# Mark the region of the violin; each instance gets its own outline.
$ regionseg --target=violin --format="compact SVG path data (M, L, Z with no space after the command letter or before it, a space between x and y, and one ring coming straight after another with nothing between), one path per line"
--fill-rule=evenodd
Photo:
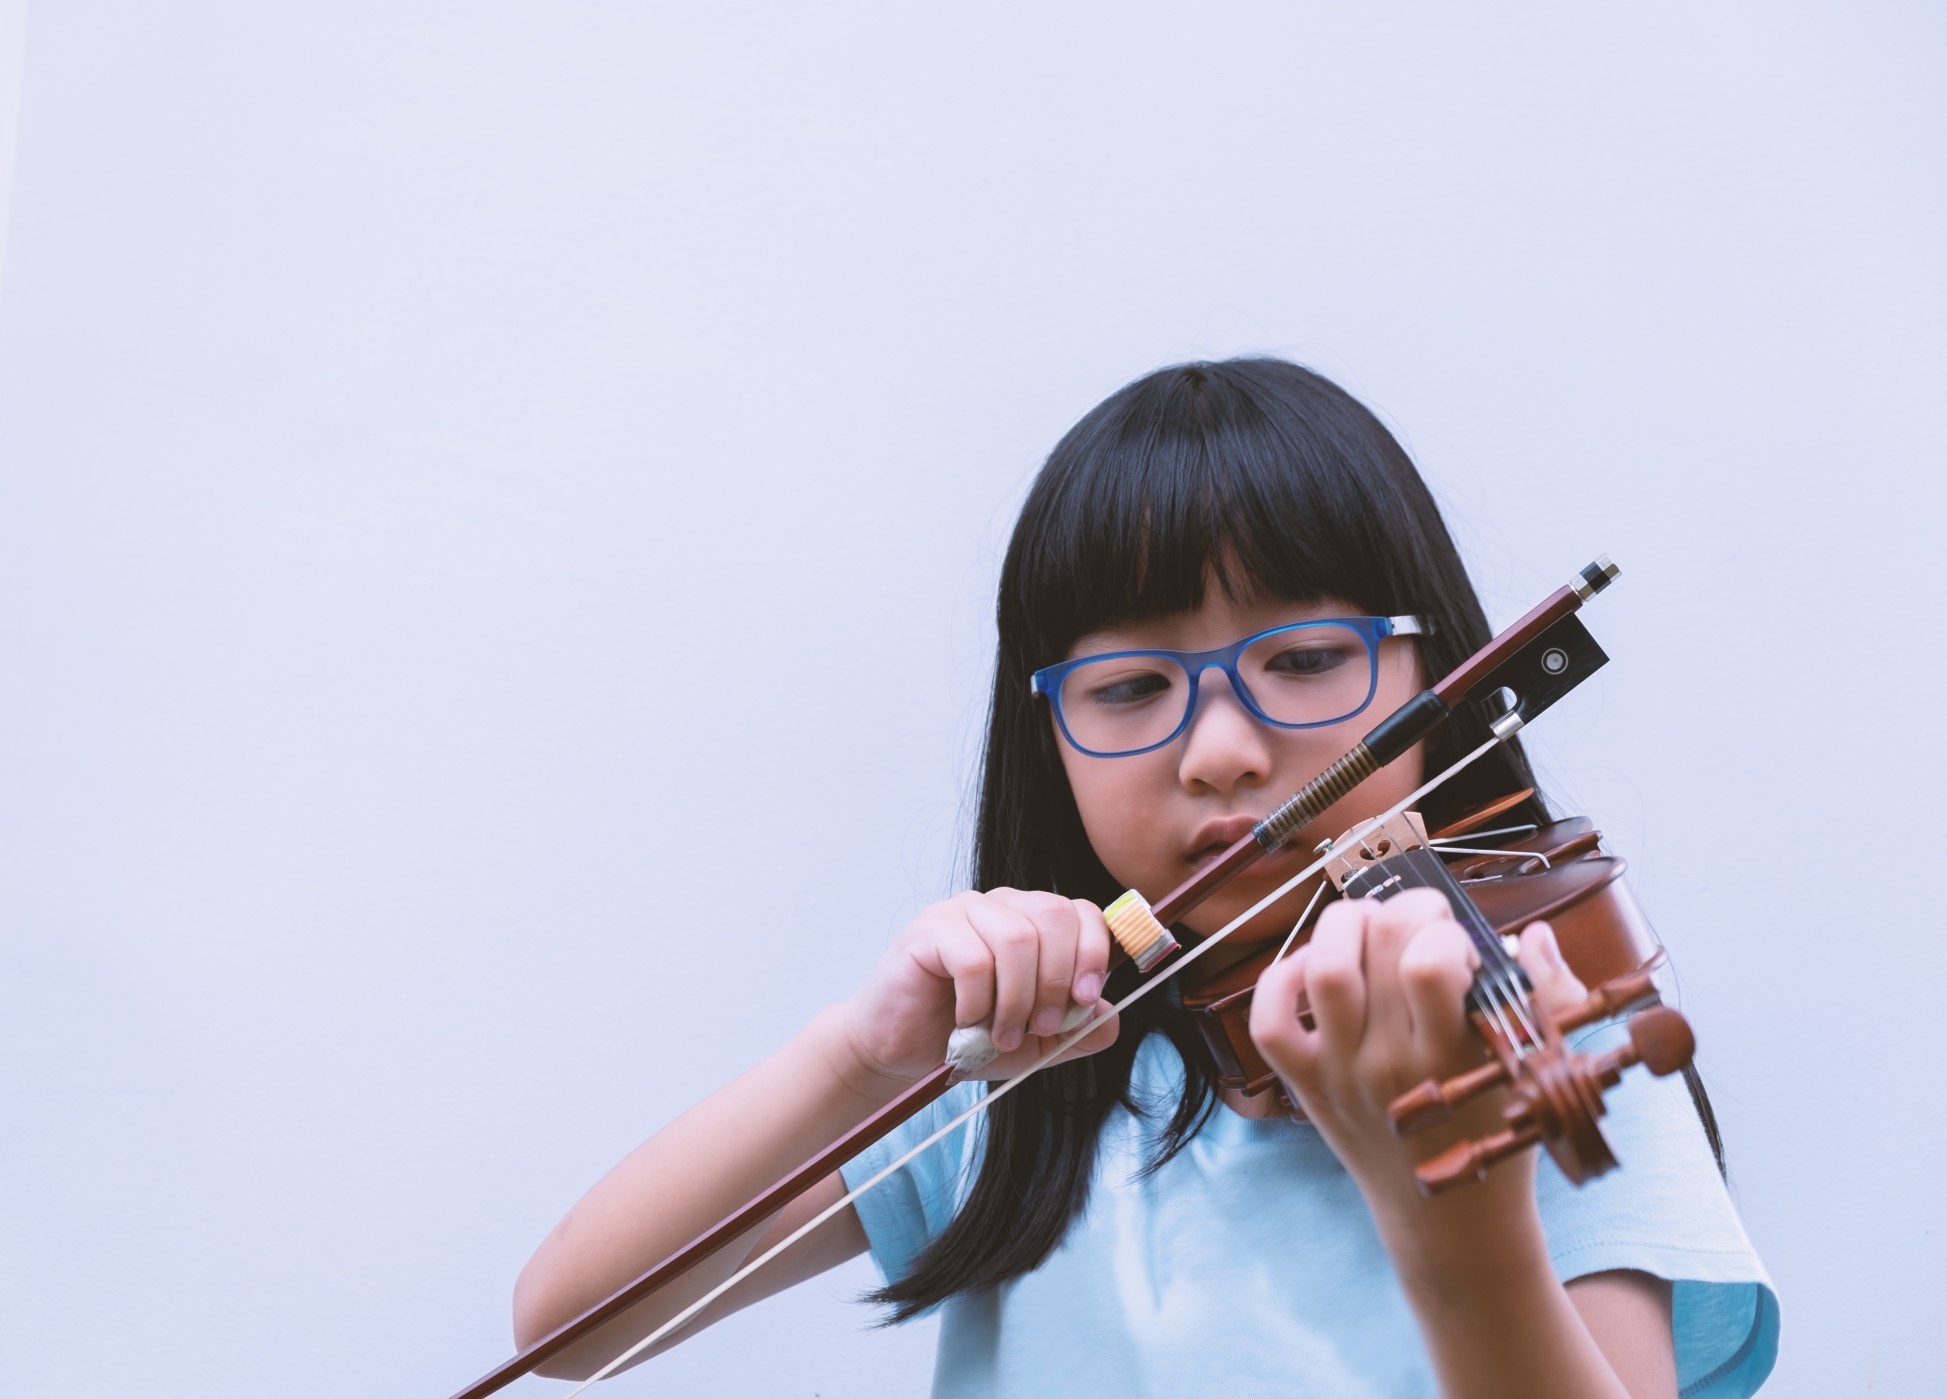
M1423 1083L1389 1105L1389 1120L1402 1135L1445 1121L1459 1104L1499 1086L1510 1089L1503 1130L1478 1141L1460 1143L1419 1166L1415 1177L1424 1193L1434 1194L1481 1175L1492 1164L1541 1141L1568 1179L1579 1186L1618 1164L1595 1120L1603 1113L1602 1092L1637 1062L1659 1076L1683 1070L1694 1054L1694 1037L1680 1013L1660 1005L1655 977L1667 956L1622 877L1626 862L1602 850L1601 835L1586 817L1484 832L1486 824L1533 796L1529 788L1471 812L1429 835L1415 812L1364 825L1319 846L1330 885L1342 897L1387 897L1408 887L1440 888L1482 957L1470 996L1470 1019L1486 1044L1487 1063L1450 1081ZM1274 1089L1283 1107L1298 1115L1249 1035L1250 1005L1257 980L1291 945L1262 947L1183 992L1183 1001L1219 1067L1218 1086L1252 1095ZM1525 997L1528 985L1507 944L1519 930L1537 919L1550 921L1568 968L1593 992L1578 1006L1551 1018ZM1567 1050L1563 1037L1589 1024L1633 1011L1628 1043L1603 1056L1577 1056Z
M1128 890L1103 911L1120 953L1149 978L1104 1014L1071 1013L1060 1042L1025 1072L990 1088L971 1108L699 1297L571 1392L577 1394L696 1316L710 1302L1066 1051L1098 1024L1192 964L1278 899L1325 870L1343 897L1383 896L1400 887L1441 887L1482 958L1468 1004L1492 1058L1450 1080L1425 1082L1390 1105L1396 1131L1413 1131L1442 1119L1457 1105L1499 1086L1508 1089L1504 1129L1478 1141L1464 1141L1419 1167L1419 1185L1430 1193L1479 1175L1493 1163L1541 1141L1577 1184L1616 1165L1598 1129L1603 1090L1636 1062L1662 1074L1688 1063L1693 1045L1688 1027L1673 1010L1653 1005L1630 1020L1630 1043L1599 1057L1571 1052L1564 1037L1581 1026L1654 1001L1659 948L1621 883L1622 862L1600 852L1600 836L1584 823L1552 823L1507 846L1441 855L1430 841L1477 830L1494 812L1454 824L1430 839L1406 808L1526 725L1608 661L1576 613L1619 573L1605 556L1594 561L1440 681L1402 705L1226 851L1153 906L1139 891ZM781 1179L615 1293L460 1391L453 1399L483 1399L617 1317L767 1218L978 1070L993 1047L979 1031L956 1033L945 1062ZM1491 737L1394 807L1349 832L1275 892L1191 949L1183 949L1169 928L1262 856L1279 848L1367 778L1433 734L1468 703L1487 706ZM1596 991L1565 1015L1550 1016L1527 998L1526 980L1501 936L1537 916L1554 920L1569 966ZM1267 1088L1274 1079L1250 1043L1243 1006L1268 960L1249 973L1232 967L1207 985L1212 1048L1237 1086ZM1451 870L1448 859L1465 854L1474 861Z

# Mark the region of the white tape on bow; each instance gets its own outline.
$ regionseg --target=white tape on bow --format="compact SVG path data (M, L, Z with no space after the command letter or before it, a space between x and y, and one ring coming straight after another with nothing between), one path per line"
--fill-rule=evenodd
M965 1078L975 1076L1002 1053L991 1037L991 1023L978 1026L955 1029L947 1041L946 1062L958 1077ZM1058 1034L1065 1034L1086 1021L1092 1013L1092 1008L1072 1003L1064 1016Z

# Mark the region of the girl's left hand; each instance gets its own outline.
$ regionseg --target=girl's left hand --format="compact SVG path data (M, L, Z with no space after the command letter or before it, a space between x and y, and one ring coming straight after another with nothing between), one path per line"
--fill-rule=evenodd
M1387 900L1347 899L1325 908L1310 942L1260 977L1253 999L1250 1026L1253 1042L1360 1186L1383 1232L1391 1224L1417 1230L1454 1213L1449 1201L1462 1201L1472 1222L1508 1209L1533 1211L1533 1151L1494 1168L1483 1181L1431 1201L1420 1197L1413 1167L1459 1139L1499 1130L1501 1093L1483 1095L1448 1123L1401 1139L1386 1118L1390 1101L1429 1078L1450 1076L1483 1061L1484 1048L1468 1023L1465 998L1480 959L1441 893L1414 889ZM1535 922L1522 933L1519 960L1542 1007L1555 1011L1580 1001L1585 990L1564 963L1549 925ZM1307 995L1316 1029L1305 1029L1297 1016L1300 993Z

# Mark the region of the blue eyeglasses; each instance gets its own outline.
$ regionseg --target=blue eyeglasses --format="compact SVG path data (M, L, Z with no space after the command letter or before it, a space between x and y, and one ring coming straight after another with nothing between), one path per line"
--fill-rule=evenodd
M1389 636L1426 635L1430 630L1417 616L1324 618L1277 627L1209 651L1133 650L1079 658L1043 668L1031 676L1031 691L1050 700L1059 729L1075 750L1096 757L1130 756L1163 747L1184 733L1194 716L1199 676L1213 666L1225 672L1237 697L1255 717L1278 728L1301 729L1340 723L1367 708L1376 690L1379 641Z

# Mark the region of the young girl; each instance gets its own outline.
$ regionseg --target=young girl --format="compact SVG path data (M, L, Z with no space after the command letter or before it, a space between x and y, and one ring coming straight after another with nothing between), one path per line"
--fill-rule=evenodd
M1609 1094L1604 1129L1624 1167L1578 1191L1533 1151L1433 1201L1418 1196L1414 1164L1494 1122L1491 1102L1443 1131L1398 1139L1384 1113L1399 1091L1479 1061L1462 1008L1474 954L1437 893L1327 904L1308 942L1259 981L1251 1035L1303 1114L1216 1086L1214 1063L1173 993L1156 992L703 1311L674 1338L870 1249L895 1319L943 1309L935 1394L1619 1396L1750 1395L1768 1374L1776 1351L1777 1303L1726 1195L1700 1115L1681 1083L1634 1073ZM576 1204L535 1253L516 1286L516 1331L523 1346L572 1318L686 1242L937 1065L953 1028L989 1022L1003 1052L984 1074L1007 1078L1053 1046L1065 1008L1111 1001L1135 983L1127 963L1104 986L1111 946L1100 908L1127 887L1159 898L1236 839L1385 715L1489 640L1489 627L1431 498L1398 444L1371 414L1332 384L1292 364L1263 359L1168 368L1129 385L1084 417L1057 446L1031 489L1002 569L997 664L975 848L977 889L931 907L908 927L850 1000L819 1013L790 1044L646 1141ZM559 1358L549 1373L584 1376L937 1128L986 1089L964 1083L736 1244ZM1187 917L1185 943L1220 928L1309 862L1314 844L1389 806L1487 736L1476 716L1382 771ZM1428 826L1533 782L1518 747L1503 745L1422 803ZM1546 1005L1581 994L1544 924L1523 934L1520 958ZM1198 975L1290 931L1310 887L1259 916L1198 964ZM1348 624L1276 633L1223 660L1115 659L1126 651L1210 652L1293 624L1329 619ZM1295 675L1304 700L1271 704L1268 690ZM1507 819L1543 819L1538 797Z

